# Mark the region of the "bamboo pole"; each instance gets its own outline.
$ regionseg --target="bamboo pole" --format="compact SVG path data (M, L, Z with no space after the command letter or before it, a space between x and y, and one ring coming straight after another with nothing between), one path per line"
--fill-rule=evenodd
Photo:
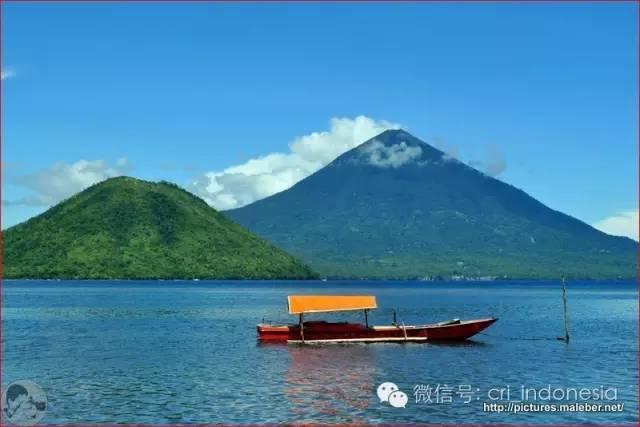
M566 283L564 275L562 278L562 290L563 304L564 326L564 341L568 343L570 339L569 334L568 313L567 306L567 302Z

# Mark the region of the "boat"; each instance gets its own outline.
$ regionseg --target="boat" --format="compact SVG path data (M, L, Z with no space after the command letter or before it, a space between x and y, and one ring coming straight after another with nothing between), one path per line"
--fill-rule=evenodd
M396 342L463 341L484 330L498 320L494 317L472 320L454 319L433 324L415 325L406 325L402 322L398 323L395 311L392 325L370 326L368 320L369 311L377 308L376 296L366 295L290 295L288 299L288 312L292 315L298 315L298 323L281 325L262 322L257 325L258 341L266 343L314 344L319 343L359 343ZM364 323L313 321L304 321L305 314L331 312L354 311L364 311Z

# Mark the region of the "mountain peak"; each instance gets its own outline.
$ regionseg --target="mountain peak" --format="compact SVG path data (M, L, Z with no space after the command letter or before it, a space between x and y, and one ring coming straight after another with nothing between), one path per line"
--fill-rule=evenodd
M400 128L396 128L394 129L388 129L380 133L377 137L383 138L386 137L399 137L408 136L414 138L416 138L415 137L405 130Z
M403 129L390 129L382 132L369 140L360 145L364 145L371 141L378 141L382 142L386 145L400 144L404 142L413 145L417 144L424 145L428 145L422 141L418 138Z
M430 163L440 163L443 159L444 153L421 140L403 129L389 129L377 135L339 157L333 165L351 165L355 164L386 168L396 168L407 165L414 165L423 166Z

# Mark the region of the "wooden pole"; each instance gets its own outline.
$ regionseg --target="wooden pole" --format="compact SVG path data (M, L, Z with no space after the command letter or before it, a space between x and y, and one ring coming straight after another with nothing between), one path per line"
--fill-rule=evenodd
M369 326L368 321L368 309L365 309L364 311L365 321L365 325L368 329Z
M305 341L304 334L304 328L303 323L304 313L300 313L299 320L300 334L302 343L306 342Z
M564 341L568 343L570 338L569 336L568 313L567 306L567 302L566 285L564 275L562 278L562 291L563 303L564 325L564 330L565 334L564 337Z

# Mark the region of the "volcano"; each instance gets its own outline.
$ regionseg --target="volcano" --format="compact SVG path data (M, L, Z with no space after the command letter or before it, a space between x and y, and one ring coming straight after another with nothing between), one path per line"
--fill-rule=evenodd
M327 278L532 278L630 278L636 275L637 242L627 238L610 236L573 217L551 209L519 189L487 175L431 146L403 130L388 130L340 156L328 165L287 190L241 208L223 212L230 218L306 263Z

